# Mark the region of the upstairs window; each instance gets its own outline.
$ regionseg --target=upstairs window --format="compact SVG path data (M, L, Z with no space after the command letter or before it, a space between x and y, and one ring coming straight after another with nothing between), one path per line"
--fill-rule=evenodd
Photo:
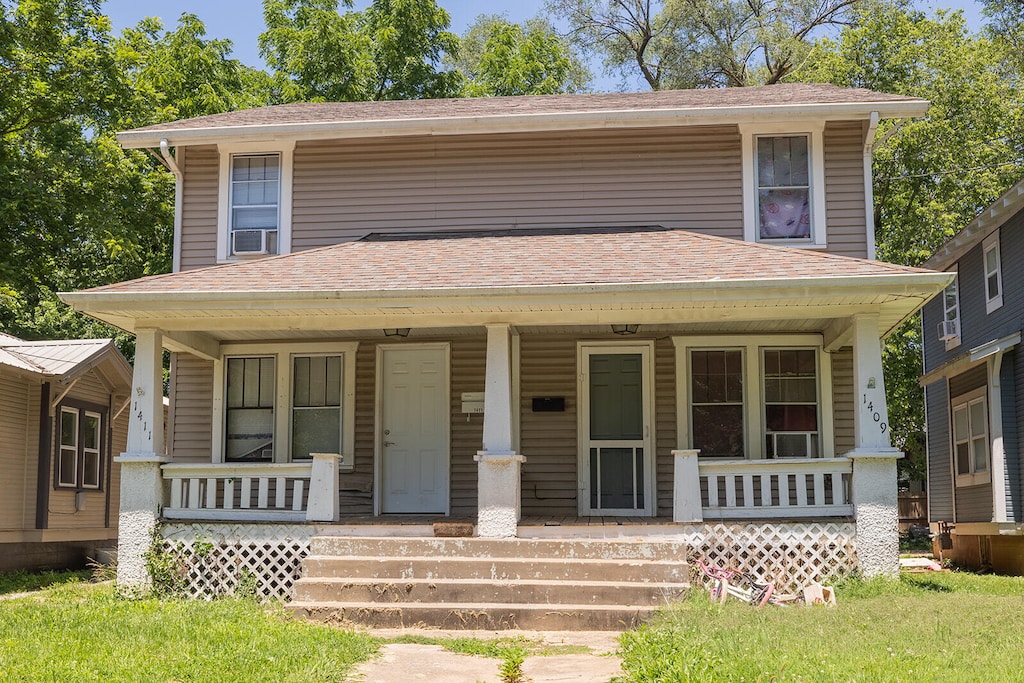
M938 338L945 342L946 351L959 346L961 337L959 309L958 286L958 276L955 276L953 281L945 288L943 295L944 312L942 321L938 325Z
M1003 300L1002 294L1001 267L999 240L999 233L997 232L984 240L983 245L983 255L985 280L986 310L989 314L1002 306Z
M827 246L825 218L825 176L823 146L824 123L792 126L778 124L741 124L743 186L744 236L747 241L808 248L823 248Z
M230 220L231 254L236 256L278 254L278 248L281 160L279 154L262 154L258 155L233 155L231 164L230 209Z
M758 239L763 240L809 240L811 236L811 216L810 165L808 135L794 136L766 136L757 138L756 153L756 177L758 216Z
M291 249L292 182L294 149L294 141L276 141L264 143L233 143L219 146L218 226L217 261L222 262L290 253Z

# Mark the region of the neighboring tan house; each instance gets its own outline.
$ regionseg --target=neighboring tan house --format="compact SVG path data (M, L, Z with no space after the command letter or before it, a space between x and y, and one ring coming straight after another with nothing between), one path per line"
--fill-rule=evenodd
M198 593L230 589L236 573L256 573L264 592L286 592L306 562L294 598L311 613L409 623L414 620L483 625L543 625L557 598L531 584L484 596L457 582L528 575L505 565L534 558L533 577L584 581L579 573L603 556L673 566L671 577L642 571L600 597L576 590L579 605L554 612L582 614L618 597L640 615L686 583L686 558L738 564L789 586L852 570L893 575L897 568L896 452L889 442L879 341L949 283L947 274L874 262L870 156L879 120L922 116L926 100L822 85L620 94L285 105L172 122L119 134L123 147L152 149L178 177L173 273L62 295L74 308L138 335L130 439L124 457L120 581L145 583L141 553L157 520ZM158 426L161 348L172 351L170 426L165 454ZM431 565L393 563L393 575L362 576L368 558L413 554ZM407 579L411 588L385 609L370 602L387 592L367 585ZM472 556L504 563L444 576ZM562 574L548 562L590 558ZM478 537L443 541L432 535L461 532ZM627 597L643 581L653 594Z
M946 243L923 265L953 274L954 279L942 295L923 308L924 376L921 381L926 395L929 520L943 556L967 567L986 568L1005 573L1024 574L1024 474L1019 436L1024 433L1024 367L1020 346L1024 313L1024 182L1018 183Z
M132 374L131 367L109 339L29 342L0 332L0 479L6 488L0 499L0 570L81 567L97 556L97 549L116 547L118 522L119 468L111 458L125 450L128 420L126 409Z

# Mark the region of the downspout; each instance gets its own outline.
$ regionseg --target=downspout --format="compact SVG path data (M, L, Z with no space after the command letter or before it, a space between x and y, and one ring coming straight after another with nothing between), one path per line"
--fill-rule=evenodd
M181 267L181 236L183 201L182 193L183 189L183 174L174 155L170 153L169 145L166 138L160 140L160 153L163 164L175 175L175 201L173 235L173 259L172 272L179 272ZM175 148L178 154L182 154L183 150Z
M873 172L872 168L874 147L873 143L879 120L879 115L876 111L871 113L865 137L863 166L864 178L865 209L866 247L868 261L876 259L876 249L874 211Z
M874 137L879 123L879 115L877 111L871 113L867 132L865 137L864 156L864 179L865 191L866 225L868 260L875 260L877 247L876 238L876 227L874 219L874 202L872 165L874 151L883 145L911 119L906 118L897 120L891 129L884 134L881 139L875 141Z
M112 459L113 420L109 418L113 411L113 405L114 397L112 393L108 397L108 403L105 446L104 450L105 472L105 503L104 528L110 528L111 518L111 503Z
M42 530L48 528L48 510L50 483L50 462L52 431L52 422L50 412L50 397L51 385L48 381L41 384L40 404L39 433L35 529Z

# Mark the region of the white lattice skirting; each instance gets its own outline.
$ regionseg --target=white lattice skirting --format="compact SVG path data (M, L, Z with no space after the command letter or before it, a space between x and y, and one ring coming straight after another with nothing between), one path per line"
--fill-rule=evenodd
M308 554L313 527L301 525L259 524L168 524L163 527L164 550L178 561L188 593L195 597L210 598L234 594L241 588L263 598L289 598L293 582L300 576L302 561Z
M854 523L809 523L773 523L684 525L682 536L691 547L691 560L701 560L710 565L734 568L752 574L762 581L773 581L779 590L796 591L811 583L826 583L835 578L856 572L859 567L855 549L856 527ZM703 575L698 571L692 573L693 577L703 581Z

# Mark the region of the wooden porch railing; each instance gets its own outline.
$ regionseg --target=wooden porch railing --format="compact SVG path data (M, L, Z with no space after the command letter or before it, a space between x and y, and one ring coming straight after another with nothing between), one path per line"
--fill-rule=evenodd
M854 515L850 492L853 469L851 461L845 458L828 459L798 459L723 461L697 460L695 481L677 476L676 496L684 496L684 506L691 510L700 509L704 519L728 519L841 517ZM681 456L696 459L696 455ZM689 464L692 473L692 460Z
M299 463L222 463L216 464L170 463L162 466L163 478L170 484L170 499L162 510L165 519L197 519L227 521L336 521L338 505L337 455L317 454L311 462Z

